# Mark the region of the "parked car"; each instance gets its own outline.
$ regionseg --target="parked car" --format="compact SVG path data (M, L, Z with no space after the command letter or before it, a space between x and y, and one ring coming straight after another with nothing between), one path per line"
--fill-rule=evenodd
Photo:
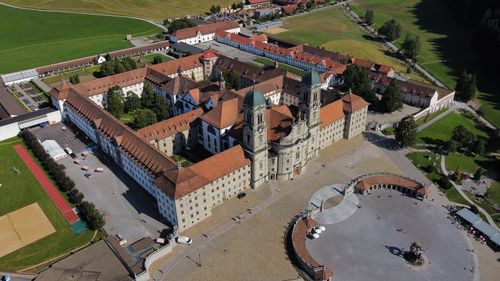
M237 196L238 199L241 199L245 197L246 195L246 193L244 192L240 192Z
M85 173L84 176L89 179L91 176L91 174L89 173Z
M315 227L321 230L321 232L324 232L326 229L326 227L321 225Z
M76 154L72 152L72 153L69 154L71 158L76 159L77 159L77 155Z
M319 234L312 232L309 234L309 238L311 239L315 239L319 238Z
M11 279L10 275L4 275L1 280L6 281L10 281Z
M127 239L126 239L120 234L116 234L116 236L115 236L118 241L120 246L122 246L126 244L128 242Z
M64 150L68 155L70 155L74 152L68 147L65 147Z
M191 245L192 241L189 237L183 236L177 236L176 238L176 242L180 244L184 244Z

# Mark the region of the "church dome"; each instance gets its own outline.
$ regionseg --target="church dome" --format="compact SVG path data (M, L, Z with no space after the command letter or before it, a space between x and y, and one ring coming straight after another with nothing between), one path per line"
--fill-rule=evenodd
M264 106L266 105L266 101L263 95L253 87L245 96L244 99L244 105L245 105L250 108L255 108L260 106Z
M313 70L311 71L309 71L304 74L301 80L301 82L307 85L313 86L319 84L320 84L320 77L318 72Z

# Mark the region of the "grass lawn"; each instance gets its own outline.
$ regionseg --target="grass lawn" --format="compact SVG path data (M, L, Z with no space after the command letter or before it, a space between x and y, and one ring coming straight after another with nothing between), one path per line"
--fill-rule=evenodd
M394 135L395 133L395 128L393 127L390 127L383 129L382 132L384 135Z
M166 56L162 54L155 53L151 53L144 56L144 57L149 64L153 64L152 63L155 57L162 57L164 62L172 60L171 58Z
M140 36L151 35L160 32L159 28L149 23L133 19L111 17L32 11L12 8L0 5L0 32L2 36L0 42L0 73L11 72L87 56L95 55L133 46L130 42L124 40L126 35Z
M284 19L284 24L283 28L289 30L285 32L274 34L274 36L296 42L305 43L314 46L324 47L328 50L335 51L348 55L356 56L374 61L379 63L391 65L399 72L406 72L407 67L395 58L385 55L385 51L382 44L373 40L356 24L349 20L340 7L329 7L320 10L305 14ZM413 73L408 76L414 79L424 81L424 79L417 74Z
M457 153L453 153L446 156L446 166L449 171L455 171L458 166L461 171L473 174L479 167L481 167L486 170L492 167L488 164L490 163L486 157L479 155L474 157L472 156L468 156L461 154Z
M0 216L8 213L32 203L37 202L45 213L56 230L56 232L48 236L10 254L0 258L0 270L13 271L22 269L39 263L67 252L90 241L94 232L87 231L77 236L73 234L67 221L54 204L25 165L13 148L14 144L23 143L18 137L0 142L0 158L1 162L0 175L0 183L3 185L0 189ZM21 171L20 176L13 172L12 167L15 167Z
M75 12L82 12L133 16L143 18L147 18L161 21L166 18L171 18L182 17L188 15L196 16L208 12L212 5L219 5L222 7L227 7L234 3L242 2L233 0L212 0L208 1L190 0L97 0L88 1L68 0L54 0L50 1L30 0L4 0L2 2L22 7L26 7L40 9L50 9Z
M419 34L422 44L422 51L418 58L419 63L450 89L455 88L457 76L465 69L478 73L478 83L479 93L478 98L481 103L481 110L485 118L497 126L500 126L500 98L495 94L500 92L500 88L494 75L482 68L482 62L475 56L473 42L473 31L465 28L455 21L445 2L441 0L436 1L422 0L354 0L350 6L360 15L364 15L366 9L374 9L375 19L375 27L379 27L387 20L394 18L402 25L403 35L394 43L400 47L406 33Z
M488 136L487 132L480 129L476 123L472 120L466 117L461 114L454 112L452 112L447 115L439 120L428 127L417 133L417 143L437 143L444 142L448 141L451 137L453 129L458 125L462 125L466 126L469 130L478 136L486 140Z
M100 65L95 65L97 66L84 67L76 69L74 69L64 72L53 75L43 79L44 82L49 85L53 85L58 83L62 81L63 79L69 82L69 78L77 74L80 76L80 81L82 82L86 79L94 79L94 73L100 71Z
M411 160L413 164L425 173L427 177L432 181L436 181L440 176L441 171L440 168L440 159L436 159L436 154L428 152L413 152L406 155ZM463 204L468 204L465 200L458 192L455 188L445 189L441 188L440 186L436 184L441 192L452 202ZM432 173L428 173L422 170L423 167L426 167L432 164L433 162L437 168L437 171Z
M448 110L448 109L444 108L446 109L442 109L430 114L428 114L416 120L415 119L416 125L418 127L427 122L430 121L439 115Z
M296 74L300 76L303 76L305 72L304 71L300 69L286 64L280 63L279 64L279 69L290 72ZM274 66L275 64L276 63L272 60L260 57L253 60L259 63L263 64L267 66Z

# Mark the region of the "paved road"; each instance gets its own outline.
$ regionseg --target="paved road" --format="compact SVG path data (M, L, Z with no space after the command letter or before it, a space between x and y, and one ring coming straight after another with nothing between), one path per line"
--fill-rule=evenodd
M168 29L160 23L147 19L137 17L118 15L101 14L97 13L74 12L68 11L55 10L47 9L40 9L28 8L20 7L0 2L0 6L1 5L13 8L27 10L43 12L64 13L77 14L88 15L101 16L116 17L134 19L144 21L154 25L160 28L165 31L168 31Z

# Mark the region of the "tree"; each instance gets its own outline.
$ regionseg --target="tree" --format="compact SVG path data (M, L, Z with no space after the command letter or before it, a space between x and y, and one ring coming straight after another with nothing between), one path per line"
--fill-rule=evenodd
M418 35L414 36L407 34L405 39L402 45L402 49L407 56L414 61L417 61L417 57L419 54L421 49L421 45L420 38Z
M471 148L472 152L473 152L479 155L483 155L485 152L485 142L481 140L476 138L476 139L473 143Z
M196 25L191 19L185 18L180 18L182 19L177 19L170 22L169 21L168 19L164 20L163 24L167 26L168 28L168 33L172 33L176 31L177 30L196 26Z
M220 5L212 5L210 8L210 14L215 14L220 12L221 10L221 9Z
M408 116L404 117L398 124L395 130L395 138L399 143L402 147L405 147L414 145L416 140L416 132L417 134L415 121L413 117L414 116Z
M383 24L378 30L378 33L386 37L391 41L393 41L400 37L401 31L401 26L395 19L391 19Z
M126 98L125 97L124 110L127 113L131 112L141 107L141 100L139 96L132 92L129 92Z
M124 110L123 93L120 87L116 86L109 88L107 94L107 99L106 110L111 113L111 114L117 118L121 118L120 117Z
M69 77L69 79L70 83L74 84L78 84L80 83L80 79L78 74L76 74Z
M447 177L443 175L441 175L437 181L438 184L441 188L446 189L446 190L451 188L452 186Z
M392 79L389 85L386 89L379 104L380 111L385 112L389 112L389 113L402 108L403 106L402 98L400 92L399 88L398 88L394 79Z
M462 179L462 174L460 166L457 166L455 170L452 178L456 183L460 183Z
M367 9L363 18L366 24L368 25L372 25L374 21L374 14L373 10L369 9Z
M145 82L142 94L140 98L142 107L145 108L152 108L154 103L155 97L155 93L154 95L152 87L150 83Z
M475 180L479 180L484 173L484 170L483 169L479 167L480 168L477 168L474 174L474 178Z
M374 92L371 87L370 81L368 77L368 71L365 69L359 66L351 64L349 65L344 73L344 82L343 86L345 91L350 90L356 94L359 95L368 102L370 103L370 107L371 109L377 106L378 100Z
M164 61L164 57L160 55L157 55L153 57L152 64L158 64L163 62Z
M456 152L459 146L459 143L456 141L452 139L450 139L450 140L446 142L446 144L445 148L449 153L453 153Z
M140 109L136 111L134 120L133 121L132 125L135 130L137 130L145 127L155 123L157 122L156 116L154 112L152 110L148 109Z
M241 81L240 77L237 73L232 70L228 72L223 73L226 85L226 89L234 89L239 90L241 87Z
M467 102L468 101L474 98L477 91L477 88L476 75L471 73L468 73L464 70L460 76L458 80L455 89L456 93L457 91L457 96L462 100Z
M476 136L471 132L465 126L461 125L457 126L456 126L452 132L452 136L451 139L456 141L460 143L460 147L464 149L470 149L475 141L476 141Z
M158 121L164 120L170 117L169 106L169 105L165 97L161 96L155 96L153 105L151 109L154 113Z

